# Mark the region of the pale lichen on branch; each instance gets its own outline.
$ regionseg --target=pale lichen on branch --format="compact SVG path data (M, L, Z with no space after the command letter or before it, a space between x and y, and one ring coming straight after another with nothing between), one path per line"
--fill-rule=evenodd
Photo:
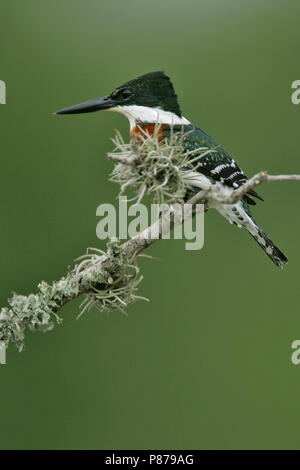
M117 240L108 242L106 252L94 249L88 249L86 254L78 265L63 278L50 284L43 280L38 286L39 292L28 296L18 295L14 292L9 302L9 307L2 308L0 312L0 340L7 345L10 341L15 342L19 350L23 350L25 330L27 327L32 330L47 331L51 330L56 322L61 323L62 319L57 313L66 303L80 295L84 295L85 297L80 315L94 307L102 311L109 311L117 309L124 311L125 307L137 299L142 297L136 295L137 286L142 279L134 257L129 259L126 251Z
M192 174L197 168L197 161L207 153L214 153L213 149L201 148L188 152L184 150L184 144L183 140L187 133L181 132L171 132L170 136L162 142L159 133L159 126L155 126L154 137L140 127L138 136L134 136L130 143L126 144L118 131L113 141L115 147L114 151L108 154L108 158L117 162L113 170L110 180L120 185L120 195L130 188L134 191L135 195L132 200L139 204L143 197L149 195L153 197L154 202L160 203L171 204L183 201L188 190L192 189L189 180Z

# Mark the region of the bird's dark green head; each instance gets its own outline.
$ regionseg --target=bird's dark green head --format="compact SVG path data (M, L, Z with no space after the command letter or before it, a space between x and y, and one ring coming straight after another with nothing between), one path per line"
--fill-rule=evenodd
M177 96L170 78L162 71L157 71L146 74L125 83L114 90L108 95L101 98L60 110L55 114L73 114L91 112L101 110L106 110L123 107L136 106L158 109L172 113L181 119L181 112Z
M123 85L117 88L111 93L110 97L117 101L119 105L129 106L134 105L160 109L171 112L181 117L181 112L177 96L170 78L162 71L159 71L146 74L127 82Z

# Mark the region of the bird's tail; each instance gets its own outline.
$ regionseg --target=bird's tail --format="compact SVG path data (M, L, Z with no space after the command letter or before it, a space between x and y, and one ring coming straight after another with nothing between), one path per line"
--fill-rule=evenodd
M251 235L273 262L278 266L282 268L288 261L286 257L273 242L258 224L256 224L256 229L254 233L248 230Z
M243 200L233 205L218 204L216 209L232 223L233 223L240 227L244 227L261 247L270 259L278 266L282 268L288 261L286 257L277 247L255 220L246 201Z
M245 212L248 216L248 222L245 227L253 238L261 247L267 255L278 267L282 268L288 261L286 257L273 242L264 231L260 225L256 221L252 215L250 211L249 207L247 203L241 200L243 208Z

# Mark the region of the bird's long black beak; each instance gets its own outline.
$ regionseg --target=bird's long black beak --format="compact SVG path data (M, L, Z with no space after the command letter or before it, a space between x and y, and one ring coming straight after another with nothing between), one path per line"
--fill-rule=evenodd
M67 108L62 109L54 113L59 115L62 114L71 114L86 113L109 109L118 106L116 102L108 96L107 96L93 100L81 103Z

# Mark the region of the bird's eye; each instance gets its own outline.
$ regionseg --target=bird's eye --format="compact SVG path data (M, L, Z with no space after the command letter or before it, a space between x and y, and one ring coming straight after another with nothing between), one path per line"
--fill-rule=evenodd
M123 99L126 99L130 97L131 96L131 92L127 89L123 89L125 90L122 90L121 95Z
M124 88L122 89L116 90L111 94L111 98L116 99L126 100L127 99L131 96L131 92L128 89Z

